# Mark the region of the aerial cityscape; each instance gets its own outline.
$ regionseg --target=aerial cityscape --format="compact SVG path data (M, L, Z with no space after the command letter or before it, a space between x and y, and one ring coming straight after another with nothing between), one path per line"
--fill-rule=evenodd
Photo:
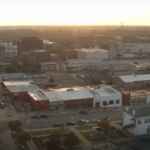
M150 14L149 7L150 2L145 0L141 1L130 1L108 0L104 1L96 0L71 0L49 0L38 1L32 0L21 1L17 0L2 0L0 12L0 113L0 150L150 150L150 23L148 18Z

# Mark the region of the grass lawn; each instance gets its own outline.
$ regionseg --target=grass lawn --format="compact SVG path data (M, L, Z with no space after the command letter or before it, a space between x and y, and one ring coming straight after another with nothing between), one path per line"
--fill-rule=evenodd
M79 126L74 128L79 131L86 130L91 130L93 126L94 127L97 125L82 125L84 126Z
M94 139L92 135L91 136L92 132L90 131L84 131L80 133L87 139L87 140L91 142L92 141L94 141Z
M43 135L52 134L53 132L60 131L61 133L70 131L67 129L61 130L63 129L50 129L48 130L43 130L33 131L29 133L33 136Z

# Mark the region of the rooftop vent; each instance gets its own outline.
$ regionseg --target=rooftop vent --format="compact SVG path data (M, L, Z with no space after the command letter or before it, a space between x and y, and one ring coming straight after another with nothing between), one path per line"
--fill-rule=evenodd
M102 87L100 86L95 86L94 89L98 89Z
M68 89L66 90L68 91L74 91L74 89L70 88Z

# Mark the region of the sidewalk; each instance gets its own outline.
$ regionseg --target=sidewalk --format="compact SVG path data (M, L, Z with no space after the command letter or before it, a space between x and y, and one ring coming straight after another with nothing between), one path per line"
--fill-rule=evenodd
M68 127L69 130L73 132L74 132L75 135L87 146L89 146L91 143L78 131L73 127Z
M9 130L10 131L6 131L2 136L2 140L4 147L5 150L18 150L15 143L13 138L11 136L11 131Z

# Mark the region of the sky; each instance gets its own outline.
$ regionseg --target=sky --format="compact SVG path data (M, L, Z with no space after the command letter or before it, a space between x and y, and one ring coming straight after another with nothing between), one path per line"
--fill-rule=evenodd
M0 26L11 25L120 25L122 21L124 25L146 25L146 26L150 25L150 0L0 0Z

